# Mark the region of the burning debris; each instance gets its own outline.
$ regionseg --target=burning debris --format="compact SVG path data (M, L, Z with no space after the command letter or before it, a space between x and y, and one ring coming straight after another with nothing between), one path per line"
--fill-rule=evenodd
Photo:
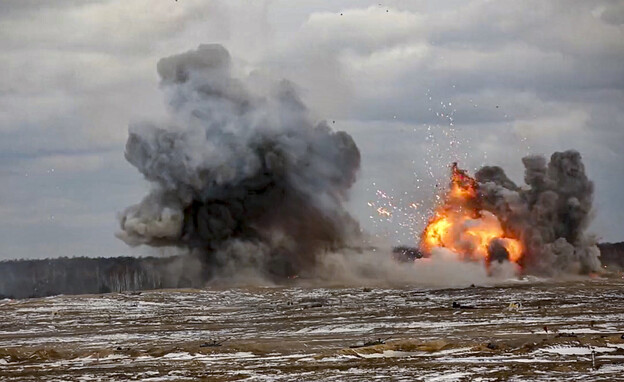
M121 213L119 238L131 245L178 246L205 253L205 258L226 270L239 271L242 264L278 276L292 275L314 263L316 254L325 250L343 247L351 236L359 234L359 227L342 206L360 164L360 154L351 136L344 132L333 132L326 123L313 123L294 86L290 82L268 79L257 73L235 77L229 54L221 45L202 45L196 50L161 59L157 66L162 88L167 96L170 115L167 121L131 125L125 156L153 185L152 191L138 204L130 207Z
M519 187L509 179L500 167L487 166L480 169L473 178L453 164L450 187L444 198L444 203L438 207L421 237L420 249L427 254L437 247L449 248L462 259L483 261L488 265L495 261L508 261L518 264L525 272L547 274L554 274L562 272L585 273L600 270L599 252L594 238L584 232L590 221L593 192L593 184L586 176L580 153L571 151L553 153L549 163L542 156L529 156L524 158L526 188Z

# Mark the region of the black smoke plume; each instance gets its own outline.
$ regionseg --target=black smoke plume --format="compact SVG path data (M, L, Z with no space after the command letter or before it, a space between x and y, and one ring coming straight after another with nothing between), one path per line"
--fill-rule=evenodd
M479 196L483 208L495 214L509 235L520 239L524 243L525 254L523 259L526 272L547 274L570 273L586 273L598 270L600 266L599 257L600 253L593 236L586 234L586 229L592 217L592 205L594 186L586 175L581 156L578 152L570 150L552 154L549 163L543 156L528 156L522 159L525 169L524 179L527 187L519 187L509 179L500 167L488 166L481 168L476 174L476 179L479 183Z
M128 208L120 214L120 238L130 245L177 246L199 251L216 264L226 268L246 265L277 275L291 275L313 264L318 253L344 246L352 235L359 234L359 227L342 206L360 164L360 153L351 136L344 132L331 130L326 123L313 123L293 84L285 80L276 81L257 73L236 76L228 51L220 45L201 45L198 49L161 59L156 66L168 103L169 116L166 121L141 123L130 126L125 156L153 185L152 191L138 204Z

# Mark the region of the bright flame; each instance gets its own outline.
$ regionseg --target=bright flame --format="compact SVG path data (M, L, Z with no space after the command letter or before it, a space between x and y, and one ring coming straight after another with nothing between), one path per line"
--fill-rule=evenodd
M444 203L438 207L433 217L423 232L420 245L422 250L428 252L437 247L443 247L451 250L466 260L485 260L488 264L490 260L490 248L494 241L506 249L510 261L517 263L521 260L523 251L520 241L513 238L507 237L497 217L489 211L481 210L479 206L478 195L478 185L475 179L471 177L464 171L458 168L456 163L453 163L450 188L444 199Z

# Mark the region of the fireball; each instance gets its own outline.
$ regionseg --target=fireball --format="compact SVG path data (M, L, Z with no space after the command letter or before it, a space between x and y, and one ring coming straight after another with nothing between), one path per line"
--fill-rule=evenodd
M464 260L483 261L488 265L492 260L492 254L497 248L503 248L507 259L512 262L518 263L522 260L523 248L521 242L506 233L497 217L492 213L480 208L478 192L478 182L463 170L459 169L456 163L452 163L450 188L446 193L442 203L436 210L425 229L421 237L420 247L423 252L429 253L435 248L446 248L456 253L458 257Z

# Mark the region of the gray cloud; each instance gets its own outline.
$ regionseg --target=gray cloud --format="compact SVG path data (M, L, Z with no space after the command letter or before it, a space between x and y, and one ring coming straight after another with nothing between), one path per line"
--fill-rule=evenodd
M311 123L307 109L289 81L271 79L256 71L247 77L235 77L230 53L220 44L200 45L198 49L160 59L157 66L171 115L161 123L145 122L131 126L125 156L154 186L151 192L138 203L121 212L119 237L130 245L177 246L203 251L208 262L216 253L218 264L236 262L283 276L297 274L314 263L318 254L330 248L344 248L353 236L360 236L359 227L343 208L343 203L359 169L360 153L352 138L342 131L332 131L326 122Z
M101 216L104 210L118 211L141 194L145 187L122 160L128 122L165 116L154 66L158 59L209 42L223 43L237 60L235 65L246 73L258 68L292 80L316 119L336 120L335 127L351 133L362 151L362 178L354 187L350 208L366 228L403 241L410 241L410 230L380 221L365 203L376 199L375 190L382 189L407 202L434 203L435 185L445 179L448 163L457 159L473 170L486 163L503 166L517 183L523 178L519 158L527 154L544 154L574 148L582 152L588 176L595 181L596 218L592 227L607 240L623 240L617 223L624 209L619 193L624 175L621 165L624 112L624 39L622 25L624 6L620 1L439 1L391 1L387 2L333 1L273 2L199 1L158 2L113 1L3 2L0 6L0 47L4 54L0 64L0 177L0 215L4 223L14 218L19 195L28 195L33 205L54 195L88 206L93 192L102 189L97 210L73 211L67 214ZM69 223L27 225L40 239L38 244L16 234L8 222L1 226L0 257L27 256L37 256L44 240L58 240L58 254L71 242L87 255L97 247L104 253L124 250L112 236L115 222L71 236ZM83 170L67 165L52 175L45 172L68 157L85 158Z

